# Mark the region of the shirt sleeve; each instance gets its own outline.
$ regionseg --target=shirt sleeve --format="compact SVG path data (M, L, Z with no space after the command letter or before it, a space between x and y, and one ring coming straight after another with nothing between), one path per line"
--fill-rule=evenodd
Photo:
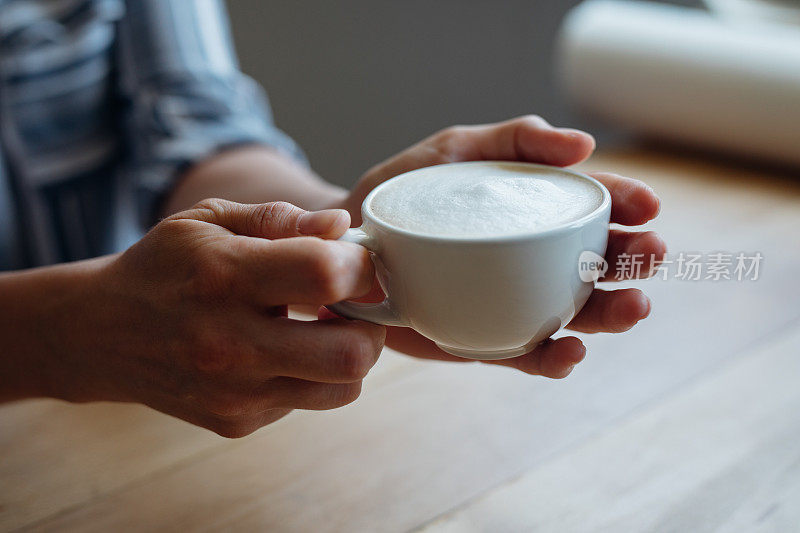
M274 126L267 97L258 84L240 72L233 47L227 14L222 0L126 0L127 13L119 24L119 83L122 102L127 109L124 132L129 148L140 220L146 225L154 223L158 207L182 171L192 164L226 148L253 143L271 146L305 163L305 157L294 141Z

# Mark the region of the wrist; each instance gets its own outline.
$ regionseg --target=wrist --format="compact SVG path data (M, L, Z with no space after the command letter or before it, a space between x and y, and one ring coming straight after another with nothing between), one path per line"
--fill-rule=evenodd
M39 397L81 400L80 394L74 390L75 381L71 376L79 376L87 354L83 348L85 337L92 334L90 313L95 305L99 273L108 262L109 257L0 275L0 292L3 296L0 302L0 338L4 339L6 351L0 358L0 374L4 375L0 389L0 401Z

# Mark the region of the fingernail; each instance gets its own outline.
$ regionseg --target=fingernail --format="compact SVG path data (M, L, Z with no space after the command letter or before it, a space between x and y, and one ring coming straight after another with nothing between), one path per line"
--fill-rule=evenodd
M558 128L558 131L572 138L589 138L592 142L592 144L596 146L596 141L592 135L584 131L571 128Z
M649 297L645 295L646 305L646 309L645 313L640 320L644 319L648 317L652 311L652 301Z
M306 235L324 235L330 232L339 221L341 217L345 216L346 212L339 209L329 209L325 210L304 213L298 217L297 228L299 233Z

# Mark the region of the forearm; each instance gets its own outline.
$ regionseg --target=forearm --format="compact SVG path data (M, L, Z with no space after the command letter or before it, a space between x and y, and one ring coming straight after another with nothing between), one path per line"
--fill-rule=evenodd
M110 258L99 258L93 260L10 273L0 274L0 338L4 346L0 354L0 402L36 397L63 397L65 389L63 367L68 364L69 357L65 352L75 344L72 337L86 330L85 318L87 309L91 305L92 279L95 272L107 262Z
M216 197L243 203L263 203L275 201L286 201L308 210L315 210L329 207L343 200L346 195L344 190L324 181L312 171L273 149L259 146L249 146L226 151L210 158L190 169L181 179L167 200L162 214L166 216L189 208L201 200Z

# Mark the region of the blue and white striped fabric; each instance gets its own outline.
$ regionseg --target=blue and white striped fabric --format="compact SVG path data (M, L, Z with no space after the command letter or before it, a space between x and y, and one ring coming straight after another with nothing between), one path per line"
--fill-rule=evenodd
M222 0L0 0L0 270L88 258L118 249L139 234L140 229L154 222L159 201L187 165L227 147L249 143L268 144L301 159L303 155L293 141L273 126L269 105L261 89L238 69Z

